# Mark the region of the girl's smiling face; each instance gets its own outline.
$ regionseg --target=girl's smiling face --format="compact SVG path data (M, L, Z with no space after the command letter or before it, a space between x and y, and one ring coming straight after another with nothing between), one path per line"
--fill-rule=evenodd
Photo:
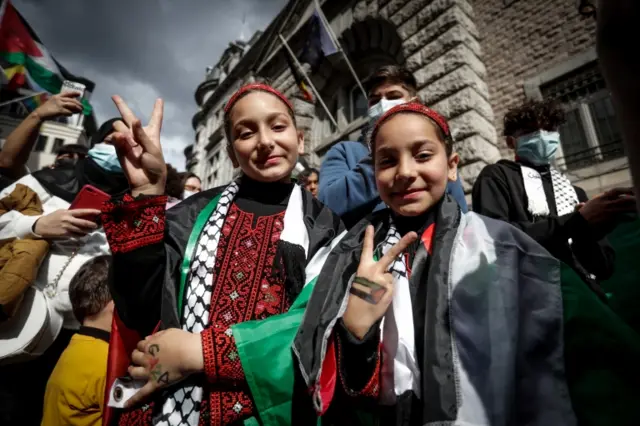
M447 155L445 143L442 139L435 124L428 118L417 113L403 112L391 117L382 124L376 135L373 148L376 182L381 199L396 213L403 216L417 216L426 212L445 195L447 181L456 181L459 156L455 153Z
M291 110L283 101L273 94L257 90L249 93L237 100L229 112L229 136L231 140L228 151L234 167L240 167L247 176L258 181L269 182L288 180L298 160L298 155L304 154L304 135L296 129Z

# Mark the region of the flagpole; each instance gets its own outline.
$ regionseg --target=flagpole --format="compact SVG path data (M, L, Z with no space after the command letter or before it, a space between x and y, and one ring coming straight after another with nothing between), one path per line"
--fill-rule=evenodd
M261 50L253 67L253 71L258 72L260 71L267 58L263 54L268 47L269 43L265 43ZM294 0L293 4L290 7L286 16L284 14L284 20L280 24L277 33L280 34L291 17L300 0Z
M0 25L2 22L2 20L4 16L7 4L10 1L8 0L1 0L0 11Z
M48 93L49 92L44 91L40 92L18 98L13 99L2 103L0 103L0 107L1 107L14 103L22 101L28 99L33 98L33 97Z
M323 12L321 8L318 0L314 0L315 6L322 23L329 34L332 41L336 48L342 55L349 69L356 81L366 100L368 98L368 94L365 90L357 74L351 64L347 56L337 38L337 37Z
M304 69L291 49L284 38L280 32L278 35L285 48L288 52L292 58L295 64L303 75L306 81L307 82L329 118L334 126L338 129L338 124L330 112L327 106L322 99L319 93L304 70Z

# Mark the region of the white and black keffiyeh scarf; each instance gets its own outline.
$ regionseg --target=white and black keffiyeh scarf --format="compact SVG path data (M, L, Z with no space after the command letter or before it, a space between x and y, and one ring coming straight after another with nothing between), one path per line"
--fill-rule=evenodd
M182 315L182 329L196 334L202 331L209 325L209 315L214 282L214 271L220 233L230 207L238 192L239 186L237 182L233 182L225 188L215 209L204 228L198 241L193 257L187 282L184 307ZM203 390L201 386L189 384L179 388L167 396L162 408L162 413L154 424L164 426L198 425L201 404L203 399ZM300 187L295 185L291 194L284 218L284 228L279 239L303 247L306 255L308 250L309 236L303 220L302 191Z
M521 165L521 172L528 201L528 212L534 217L547 217L550 213L549 206L544 189L540 173L532 168ZM568 178L563 174L554 168L550 168L554 197L558 216L560 216L574 212L578 201L577 193Z
M230 207L240 187L236 182L232 182L223 192L213 213L207 222L198 241L192 261L186 290L185 301L182 317L182 329L194 333L200 333L205 329L209 322L211 298L213 287L213 274L220 233ZM200 405L203 397L203 390L201 386L191 385L179 388L167 397L162 407L162 413L156 424L162 426L197 425L199 420Z
M396 401L396 397L409 390L413 391L417 397L420 397L420 372L417 361L412 304L407 267L404 256L400 254L390 267L394 281L394 288L392 308L388 310L381 324L383 348L383 362L381 372L381 386L380 403L387 405L393 405ZM391 224L384 241L377 247L382 256L402 238L391 219Z

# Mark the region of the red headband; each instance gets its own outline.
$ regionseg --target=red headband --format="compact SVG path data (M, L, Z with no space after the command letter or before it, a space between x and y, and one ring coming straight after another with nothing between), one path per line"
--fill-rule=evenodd
M252 83L244 86L234 93L229 100L224 108L224 112L226 115L240 97L248 92L257 90L262 91L273 94L286 104L289 109L294 110L291 102L287 99L285 95L280 92L272 87L265 84L259 83Z
M434 121L444 134L446 138L451 138L450 130L447 121L437 112L417 102L410 102L408 103L401 104L394 107L382 115L382 116L375 124L371 137L371 144L375 139L376 135L383 123L393 116L397 114L397 113L408 112L418 113L427 117Z

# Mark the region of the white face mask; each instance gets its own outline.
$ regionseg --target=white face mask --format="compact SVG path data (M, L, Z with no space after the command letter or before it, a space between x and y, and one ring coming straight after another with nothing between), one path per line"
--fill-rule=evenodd
M369 108L368 113L369 120L372 127L378 119L385 113L394 107L408 102L404 99L389 100L382 98L379 102Z
M183 190L183 200L188 198L189 197L196 194L195 193L195 192L190 191L186 190Z

